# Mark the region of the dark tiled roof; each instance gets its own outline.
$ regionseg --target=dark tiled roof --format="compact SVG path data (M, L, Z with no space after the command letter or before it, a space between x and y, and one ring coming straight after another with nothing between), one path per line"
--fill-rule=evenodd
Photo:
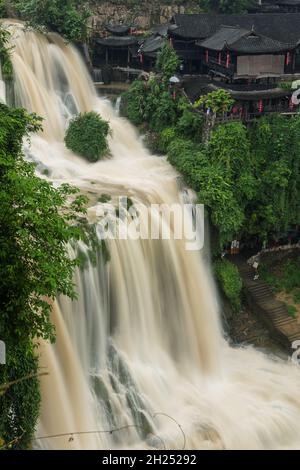
M227 43L229 46L237 41L247 34L249 34L249 31L244 29L228 26L222 26L217 32L204 41L197 43L205 48L219 51L223 50Z
M219 51L223 50L225 48L236 52L249 53L256 53L279 52L287 50L291 48L292 45L284 44L274 39L258 34L254 31L250 31L240 28L228 26L222 26L216 33L204 41L196 43L204 48Z
M257 35L249 34L251 35L241 37L240 39L230 46L230 49L237 52L250 53L259 53L278 52L282 52L290 49L291 45L284 44L276 40L261 35Z
M228 91L234 99L239 100L255 101L261 98L273 98L288 97L292 94L290 91L275 87L271 88L254 85L249 86L249 85L244 86L231 84L227 84L206 79L201 77L197 77L184 81L183 87L190 100L194 102L202 95L220 89L224 89Z
M111 37L103 38L98 38L95 40L96 44L103 45L101 46L118 47L126 47L138 44L138 42L137 38L130 36L109 36Z
M106 24L105 26L106 30L112 34L117 35L123 35L128 34L129 30L130 30L130 26L126 25L118 24Z
M295 44L300 40L300 13L288 13L282 14L273 13L259 14L229 15L194 14L190 15L175 15L173 19L178 27L169 31L179 37L198 39L204 39L214 34L222 25L239 27L248 30L254 28L257 33L267 37L284 43Z
M165 39L160 36L152 36L148 38L147 38L143 44L141 45L140 50L141 53L146 54L153 53L159 51L163 45L165 41Z
M275 3L278 5L297 6L300 5L300 0L278 0Z
M166 23L164 24L156 25L152 27L152 31L154 35L158 35L163 37L167 37L170 25Z

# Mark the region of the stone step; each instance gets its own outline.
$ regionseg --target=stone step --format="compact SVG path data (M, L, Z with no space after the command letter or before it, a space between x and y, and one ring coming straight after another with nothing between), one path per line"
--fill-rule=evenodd
M262 298L266 297L268 298L272 298L272 295L268 292L263 291L259 290L260 291L251 291L252 294L255 295L256 298Z
M278 327L281 326L291 324L293 324L293 319L284 318L280 320L274 320L274 325Z
M276 299L271 287L260 278L253 280L257 272L241 258L234 258L233 261L238 269L243 282L244 287L252 297L259 307L261 311L277 331L276 337L278 341L278 334L285 336L291 344L295 341L300 339L300 324L298 329L298 326L296 322L288 313L286 305ZM255 342L255 335L253 337L246 339ZM275 332L270 330L271 335L273 336ZM290 331L290 335L286 330ZM258 334L257 339L260 338Z
M278 307L280 308L272 309L268 309L268 313L273 316L275 317L279 315L281 315L288 316L288 312L286 308L284 307Z
M261 292L271 294L271 290L264 286L249 286L249 290L252 292Z
M266 284L263 282L257 280L255 281L253 280L250 285L250 282L249 285L250 286L253 288L259 289L263 289L271 291L270 287Z
M287 313L288 312L279 312L275 313L267 312L267 314L270 319L277 320L284 318L287 318L293 320Z
M299 332L296 332L288 336L288 340L289 339L291 343L298 340L300 341L300 329Z

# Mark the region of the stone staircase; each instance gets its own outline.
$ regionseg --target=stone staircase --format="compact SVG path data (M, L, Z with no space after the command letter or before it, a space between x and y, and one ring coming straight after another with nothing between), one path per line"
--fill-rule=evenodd
M246 297L252 311L254 311L268 328L272 337L290 350L293 342L300 339L300 323L289 315L286 305L282 302L276 299L269 285L260 279L254 280L255 270L245 262L247 261L239 256L233 256L229 259L237 266L243 281Z

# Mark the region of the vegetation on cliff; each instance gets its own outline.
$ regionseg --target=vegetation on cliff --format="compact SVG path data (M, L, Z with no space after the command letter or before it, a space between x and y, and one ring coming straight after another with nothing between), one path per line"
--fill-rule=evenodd
M6 30L0 26L0 60L1 66L2 76L5 80L9 80L12 78L13 74L13 70L10 55L10 48L9 43L10 33Z
M204 203L209 212L211 221L218 234L218 244L217 251L220 251L235 237L246 239L257 235L261 241L300 223L300 166L298 156L300 152L300 115L289 118L277 114L260 118L247 128L242 122L215 125L208 142L202 141L203 133L203 123L207 119L205 112L196 112L182 93L170 89L163 71L159 74L153 75L148 82L136 81L125 95L124 114L136 124L147 128L156 133L155 145L156 149L168 154L169 161L181 172L187 182L198 194L199 202ZM232 105L232 101L224 91L222 97L211 94L201 98L196 105L213 108L216 103L215 113L221 113ZM165 48L163 61L165 69L170 61L173 65L174 73L177 65L172 56L175 52Z
M73 270L79 261L69 258L67 243L82 236L82 231L76 225L78 215L84 213L85 198L77 194L77 190L67 185L55 188L48 182L35 176L35 166L24 159L22 151L23 137L40 129L41 121L37 116L28 114L22 109L14 109L0 104L0 200L1 204L0 221L0 312L0 339L5 342L7 350L7 363L0 367L0 384L8 383L36 373L38 369L37 358L33 341L40 337L46 339L54 340L55 332L50 318L51 304L59 293L74 298ZM12 385L0 398L0 439L6 443L13 442L13 448L27 448L33 435L39 410L39 387L37 377Z
M87 38L88 28L88 20L91 14L88 7L89 3L87 0L2 0L0 3L0 17L16 17L25 21L29 26L41 31L48 30L56 32L60 34L70 41L82 41Z
M246 241L254 238L262 242L300 224L300 165L298 157L300 153L300 115L289 117L275 114L257 119L248 127L241 122L214 125L209 140L203 139L205 127L209 118L205 112L210 107L210 115L228 111L233 103L228 93L223 92L221 97L212 93L200 99L195 110L181 92L168 85L167 77L161 69L159 74L153 75L148 82L139 80L134 82L124 97L123 113L144 131L148 129L154 136L155 150L167 154L170 162L183 176L187 184L197 192L199 202L204 204L217 237L217 242L213 247L214 254L218 254L235 238ZM164 68L168 67L168 60L174 65L171 72L175 72L176 62L171 55L176 53L166 47L163 58Z

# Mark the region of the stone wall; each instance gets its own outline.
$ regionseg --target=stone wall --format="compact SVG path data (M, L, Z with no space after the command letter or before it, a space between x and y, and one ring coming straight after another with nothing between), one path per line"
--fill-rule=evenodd
M133 24L138 27L147 29L153 25L168 22L173 15L177 13L196 13L200 12L199 1L181 1L136 0L113 0L109 1L101 0L96 0L92 3L91 8L94 13L92 20L93 24L100 28L104 24L108 22L117 23L121 21L127 24Z

